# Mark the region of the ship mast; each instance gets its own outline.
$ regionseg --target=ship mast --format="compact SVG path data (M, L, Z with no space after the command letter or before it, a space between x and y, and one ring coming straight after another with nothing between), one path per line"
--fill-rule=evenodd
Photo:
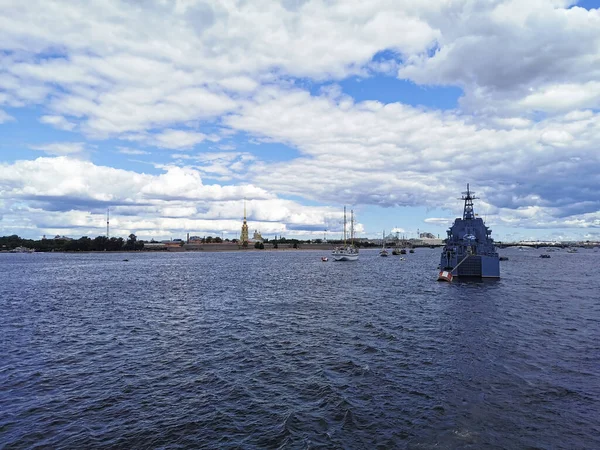
M354 246L354 221L353 210L351 210L351 225L350 223L351 229L351 245Z
M477 199L479 197L475 197L474 192L470 191L468 183L467 186L467 191L463 192L463 196L459 199L464 200L463 220L470 220L475 218L473 207L473 199Z
M344 217L343 228L343 232L344 246L346 246L346 206L344 206Z

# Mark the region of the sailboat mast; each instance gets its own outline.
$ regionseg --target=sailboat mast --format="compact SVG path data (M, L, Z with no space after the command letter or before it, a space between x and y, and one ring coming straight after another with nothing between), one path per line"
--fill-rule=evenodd
M343 232L344 246L346 246L346 206L344 206L344 217L343 228Z
M351 245L354 246L354 221L353 210L351 210L351 223L350 225L351 229L350 234L351 232Z

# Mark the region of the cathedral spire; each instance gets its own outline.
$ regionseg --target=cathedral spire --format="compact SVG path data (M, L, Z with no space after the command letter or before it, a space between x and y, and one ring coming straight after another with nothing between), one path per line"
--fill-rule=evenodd
M244 197L244 212L243 223L240 236L240 242L242 246L247 247L249 239L248 234L247 216L246 211L246 200Z

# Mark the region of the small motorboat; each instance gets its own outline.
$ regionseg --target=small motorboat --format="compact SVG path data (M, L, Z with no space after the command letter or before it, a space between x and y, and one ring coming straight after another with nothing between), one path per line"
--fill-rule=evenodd
M324 256L322 258L321 256L321 261L326 262L328 261L328 257Z
M546 254L542 254L538 256L541 258L550 258L550 255Z

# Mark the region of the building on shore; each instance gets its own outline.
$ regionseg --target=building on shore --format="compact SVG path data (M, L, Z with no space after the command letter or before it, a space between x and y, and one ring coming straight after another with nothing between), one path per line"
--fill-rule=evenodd
M240 235L239 244L243 246L247 246L250 244L261 243L265 242L259 230L255 229L254 233L252 238L249 237L249 233L247 219L246 206L246 202L244 199L244 213L243 222Z
M260 242L262 243L264 241L261 234L258 230L255 230L254 235L253 233L253 237L251 241L252 242Z

